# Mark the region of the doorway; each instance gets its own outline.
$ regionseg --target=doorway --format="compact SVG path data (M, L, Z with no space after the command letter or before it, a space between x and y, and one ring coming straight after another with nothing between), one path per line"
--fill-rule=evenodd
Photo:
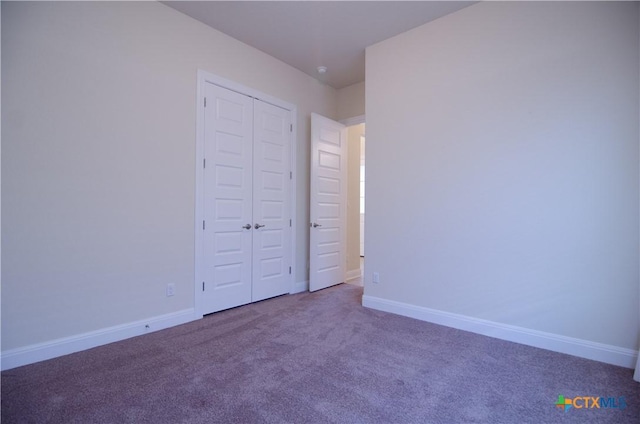
M349 156L347 170L348 178L347 191L347 283L362 286L365 256L364 247L365 207L365 125L364 121L347 127L348 151Z
M312 113L311 127L310 214L310 257L309 290L314 291L344 282L362 286L363 262L362 238L364 223L361 212L364 207L364 184L361 184L361 171L365 156L361 156L361 147L364 143L364 116L354 118L344 122L338 122Z

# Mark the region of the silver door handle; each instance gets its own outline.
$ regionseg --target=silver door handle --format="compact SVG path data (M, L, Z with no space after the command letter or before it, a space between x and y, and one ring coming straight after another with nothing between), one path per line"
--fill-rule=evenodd
M265 225L261 225L257 223L256 223L254 227L255 229L259 229L260 228L265 227Z
M314 223L312 224L313 228L321 227L322 225L320 224Z
M241 227L245 229L247 230L250 230L251 228L251 224L247 224Z

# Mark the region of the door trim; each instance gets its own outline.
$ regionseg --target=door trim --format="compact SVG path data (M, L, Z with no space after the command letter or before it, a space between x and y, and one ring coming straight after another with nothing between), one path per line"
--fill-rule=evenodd
M296 196L297 178L296 158L297 146L297 106L267 94L203 70L199 69L197 73L196 120L195 184L194 242L195 255L194 264L194 304L195 316L201 317L203 309L201 292L204 279L204 238L202 228L204 217L204 170L203 166L205 142L205 111L204 102L205 84L210 83L260 100L286 110L290 111L292 120L290 159L290 167L292 174L290 189L290 214L292 221L290 234L291 240L290 260L292 271L290 275L290 293L295 292L295 279L296 271L295 254L297 250L296 235L296 208L297 200Z
M357 116L340 120L339 122L348 127L360 124L365 123L365 120L366 116L364 115L361 115Z

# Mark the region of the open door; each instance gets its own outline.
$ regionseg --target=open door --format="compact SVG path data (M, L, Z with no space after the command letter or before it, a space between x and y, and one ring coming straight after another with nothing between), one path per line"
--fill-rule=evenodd
M310 266L309 286L311 292L344 282L346 270L346 162L347 146L346 127L342 124L317 114L311 114L311 167L310 190Z

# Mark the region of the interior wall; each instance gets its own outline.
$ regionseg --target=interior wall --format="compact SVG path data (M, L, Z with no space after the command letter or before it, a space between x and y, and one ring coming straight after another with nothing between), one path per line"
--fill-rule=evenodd
M347 128L347 141L348 145L347 170L347 277L360 275L360 137L364 134L365 128L365 124L358 124Z
M156 2L2 2L2 351L18 348L190 308L194 306L194 217L196 86L197 69L205 70L297 105L297 213L294 219L297 225L296 282L308 281L309 145L310 112L316 112L337 120L337 91L267 55ZM167 297L165 292L168 282L176 285L175 296Z
M365 81L337 90L337 119L342 120L365 115Z
M367 205L365 295L382 299L628 349L638 350L639 258L639 105L638 3L623 2L482 2L366 49L367 170ZM380 283L372 284L372 272L380 272Z

